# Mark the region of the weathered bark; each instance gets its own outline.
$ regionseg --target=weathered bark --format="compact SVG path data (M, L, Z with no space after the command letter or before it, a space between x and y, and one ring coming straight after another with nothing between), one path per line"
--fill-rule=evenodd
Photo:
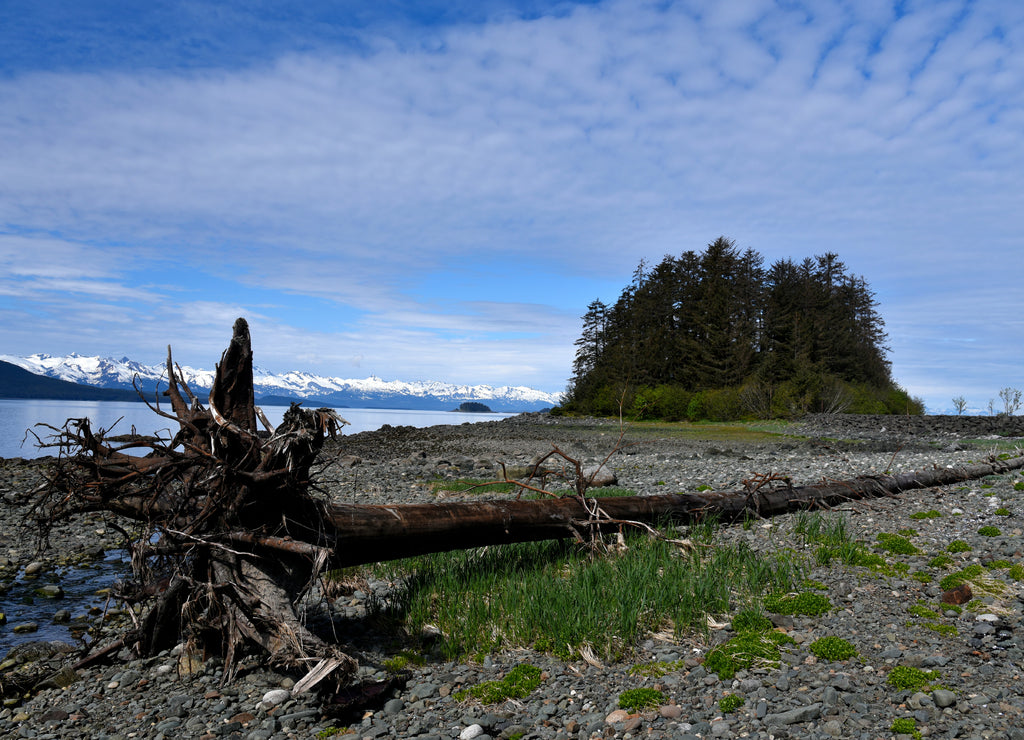
M660 522L689 523L712 517L727 523L749 516L769 517L807 508L835 506L847 501L894 495L907 490L940 486L1024 468L1024 456L958 468L940 468L890 476L875 476L796 487L783 486L768 490L696 493L586 499L586 507L578 496L536 500L499 500L474 502L406 505L330 505L326 518L336 538L331 563L339 567L472 547L583 536L595 526L607 533L615 531L628 522L656 523ZM595 506L600 507L601 517L594 517Z
M208 407L204 407L182 379L168 350L168 396L172 414L155 407L154 412L179 423L180 429L172 440L133 438L115 447L105 442L102 430L94 434L87 419L69 420L55 437L62 456L38 504L38 520L44 537L53 523L86 512L103 510L143 524L125 543L132 555L133 579L120 588L123 599L150 605L140 627L122 641L144 655L152 655L184 639L195 652L223 655L228 679L245 650L262 650L273 662L303 668L319 661L319 679L332 670L341 682L355 669L355 661L307 630L295 609L326 564L331 537L324 531L324 504L309 492L310 471L328 434L333 437L342 420L330 409L307 411L294 404L268 438L257 435L250 340L247 323L241 318L234 324L232 340L218 365ZM141 447L151 450L146 457L126 454L125 449Z

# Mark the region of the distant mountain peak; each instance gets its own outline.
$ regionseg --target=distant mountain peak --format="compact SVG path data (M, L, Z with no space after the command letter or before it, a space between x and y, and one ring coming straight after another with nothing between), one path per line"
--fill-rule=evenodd
M465 402L483 402L494 411L533 411L557 405L559 396L524 386L459 385L437 381L418 381L384 380L374 374L364 379L350 379L322 376L305 371L295 370L283 373L272 373L254 366L254 385L257 398L272 395L276 401L289 399L308 401L328 406L449 410ZM155 383L166 382L166 370L163 364L145 365L125 356L120 359L82 356L74 353L59 357L39 353L27 356L0 355L0 359L39 375L102 388L133 389L133 381L138 378L140 388L149 391ZM214 379L214 371L181 366L183 380L197 393L209 391Z

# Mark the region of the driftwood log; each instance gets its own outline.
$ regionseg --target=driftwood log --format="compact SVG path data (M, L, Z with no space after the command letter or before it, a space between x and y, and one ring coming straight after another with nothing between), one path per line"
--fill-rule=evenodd
M779 476L754 477L744 491L597 499L587 494L587 481L578 462L553 449L576 468L576 492L571 496L445 504L369 506L331 504L314 494L315 463L327 436L333 436L344 422L330 409L306 410L294 404L274 430L254 405L251 345L246 321L239 319L217 369L215 382L206 406L187 387L167 350L169 412L155 404L152 411L178 423L179 430L171 441L139 437L112 445L84 419L69 419L48 444L59 448L60 456L36 510L43 540L54 523L87 512L106 512L127 520L122 529L132 556L133 579L120 590L122 599L149 605L142 621L120 643L148 656L184 640L189 650L225 657L225 680L230 680L242 655L255 650L275 663L309 672L296 688L302 690L330 675L337 687L353 675L355 660L308 630L295 610L326 568L361 564L447 550L570 537L592 542L603 534L661 522L687 523L710 517L728 521L899 493L908 489L939 486L1024 467L1024 456L985 464L795 487ZM268 428L264 435L256 431L257 418Z

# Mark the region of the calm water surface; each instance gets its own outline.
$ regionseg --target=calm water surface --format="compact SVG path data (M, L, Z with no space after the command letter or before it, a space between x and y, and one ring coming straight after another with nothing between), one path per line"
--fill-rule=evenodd
M114 434L130 433L133 429L142 434L158 434L169 438L178 429L176 424L155 414L144 403L124 402L99 402L44 400L0 399L0 458L17 457L31 458L56 454L55 449L39 449L37 441L28 430L34 431L44 441L53 434L52 430L37 425L45 423L58 428L69 418L89 418L94 429L112 429ZM423 427L502 419L514 415L509 413L465 414L442 411L383 409L338 408L338 413L351 424L343 428L344 435L379 429L382 425ZM262 408L272 424L279 424L288 406L267 406Z

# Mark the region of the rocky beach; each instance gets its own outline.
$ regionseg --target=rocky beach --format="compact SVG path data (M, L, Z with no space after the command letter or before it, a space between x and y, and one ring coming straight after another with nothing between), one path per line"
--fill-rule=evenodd
M1024 475L1013 472L844 505L821 515L842 520L850 537L878 556L875 563L823 562L804 513L718 528L714 544L747 546L766 555L787 548L806 565L806 591L828 600L819 613L766 613L782 641L777 665L756 663L727 675L704 666L708 653L740 636L730 614L717 615L706 632L676 637L664 631L648 635L620 661L601 663L519 647L454 662L430 651L418 637L403 646L374 619L372 604L386 599L393 584L366 571L354 587L310 607L310 621L330 622L347 651L360 660L359 679L392 682L382 695L354 716L338 716L313 693L291 696L296 677L248 663L234 682L222 685L220 661L183 657L180 648L143 661L121 653L111 663L64 672L30 695L9 697L0 711L0 736L47 738L303 738L339 736L374 738L861 738L913 737L1024 738L1024 549L1021 545ZM737 491L757 473L788 477L795 485L966 464L1016 452L1024 432L1020 417L809 417L797 422L732 425L619 424L613 421L526 414L501 421L426 428L394 427L343 437L323 453L317 484L331 501L360 504L479 500L484 493L443 490L438 481L500 478L502 463L510 471L522 471L555 446L591 466L605 462L621 487L640 495L704 490ZM96 515L54 531L49 550L37 554L32 531L22 524L48 460L0 462L0 582L9 595L29 584L61 589L84 566L95 570L121 546L114 524ZM102 639L132 616L100 595L76 598L35 597L40 616L0 624L0 638L11 651L0 663L0 683L42 659L57 668L68 656L53 640ZM540 685L522 697L484 704L459 691L503 678L523 664L539 669ZM958 603L944 600L943 579L960 571L973 590ZM843 638L856 654L840 659L812 647L823 637ZM619 708L622 695L649 688L650 706ZM412 647L423 657L396 669L395 657ZM878 534L901 537L913 547L902 547Z

